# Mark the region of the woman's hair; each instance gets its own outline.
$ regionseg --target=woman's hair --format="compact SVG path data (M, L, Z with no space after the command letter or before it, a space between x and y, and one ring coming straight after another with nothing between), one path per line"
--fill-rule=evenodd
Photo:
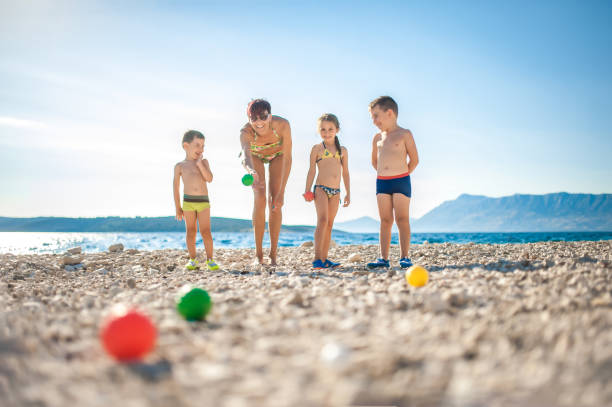
M337 130L341 130L340 129L339 121L336 115L330 113L326 113L319 117L318 121L319 127L321 124L321 122L326 121L330 122L334 124ZM341 146L337 134L334 141L338 152L341 156L340 158L342 163L342 155Z
M247 109L247 115L249 119L254 116L260 116L265 110L271 115L271 105L267 100L263 99L254 99L248 104Z

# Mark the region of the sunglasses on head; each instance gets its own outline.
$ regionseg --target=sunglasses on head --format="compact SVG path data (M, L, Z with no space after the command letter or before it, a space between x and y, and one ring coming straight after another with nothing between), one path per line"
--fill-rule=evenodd
M265 112L258 115L254 114L250 116L250 120L253 122L257 121L258 119L262 121L266 121L268 119L269 115L269 113L267 112Z

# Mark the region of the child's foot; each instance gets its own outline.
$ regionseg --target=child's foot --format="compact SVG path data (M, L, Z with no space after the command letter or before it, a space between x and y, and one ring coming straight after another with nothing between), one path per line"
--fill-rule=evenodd
M390 266L389 261L381 258L379 258L374 262L369 263L368 262L367 267L371 269L380 268L382 267L387 268Z
M407 268L413 266L413 265L412 261L408 258L406 257L404 257L400 259L399 262L401 268Z
M210 259L206 261L207 268L211 271L218 270L219 268L219 267L215 262L213 259Z
M326 268L324 262L319 259L318 259L312 262L312 268L315 269L322 269Z
M190 259L188 263L184 266L189 270L194 270L198 268L199 266L199 261L198 263L197 259Z
M324 263L325 267L328 268L335 268L340 266L342 264L340 263L333 262L328 259L326 259Z

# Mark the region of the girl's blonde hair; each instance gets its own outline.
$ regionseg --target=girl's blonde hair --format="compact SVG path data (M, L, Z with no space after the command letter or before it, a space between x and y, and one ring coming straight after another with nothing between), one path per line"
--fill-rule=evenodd
M333 123L337 129L338 130L340 130L339 120L338 120L337 116L331 113L325 113L319 117L318 120L318 125L320 126L322 121L327 121ZM342 155L341 146L337 135L336 134L334 142L338 152L340 155L340 157L341 163L343 158Z

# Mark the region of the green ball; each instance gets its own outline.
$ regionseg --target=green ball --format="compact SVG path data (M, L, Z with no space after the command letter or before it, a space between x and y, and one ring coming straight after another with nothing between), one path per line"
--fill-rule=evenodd
M194 288L178 299L177 304L177 310L183 317L189 321L203 320L212 308L212 302L210 296L205 290L198 288Z
M247 174L242 177L242 183L246 186L250 186L253 182L254 180L252 175L251 174Z

